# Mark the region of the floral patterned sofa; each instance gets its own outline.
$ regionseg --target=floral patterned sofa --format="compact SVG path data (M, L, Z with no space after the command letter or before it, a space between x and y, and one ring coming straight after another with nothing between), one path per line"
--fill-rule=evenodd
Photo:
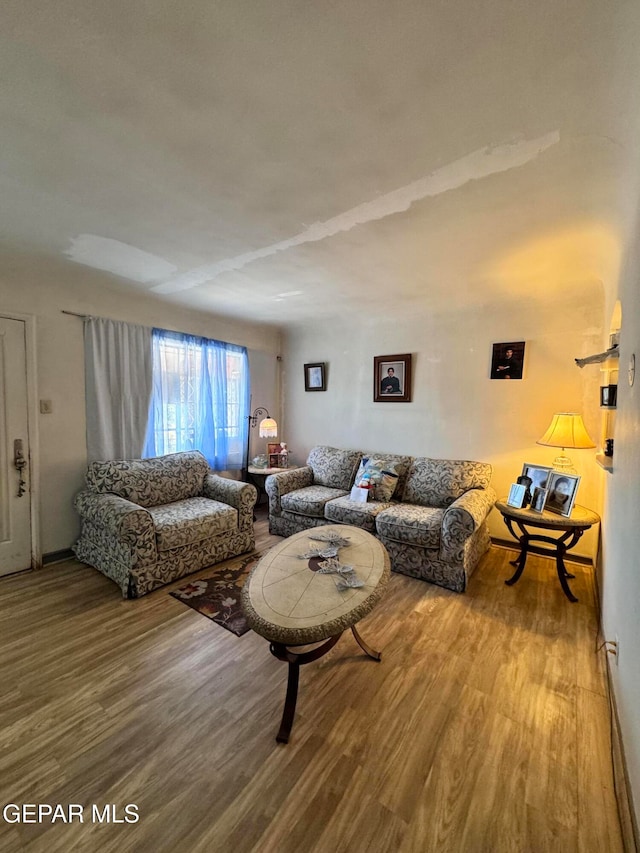
M379 537L389 553L393 570L460 592L464 592L468 580L490 543L486 519L497 497L490 485L492 469L489 463L436 459L317 446L311 450L305 467L268 476L265 486L269 499L269 528L271 533L286 536L305 529L326 524L344 523L360 527ZM348 497L362 457L383 459L388 468L397 473L397 486L390 500L359 503Z
M207 566L254 549L253 508L258 494L254 486L221 477L212 473L204 456L198 451L176 453L151 459L96 462L89 464L86 476L87 489L76 495L75 506L81 518L81 536L73 548L78 559L96 568L118 584L124 597L137 598L160 586Z

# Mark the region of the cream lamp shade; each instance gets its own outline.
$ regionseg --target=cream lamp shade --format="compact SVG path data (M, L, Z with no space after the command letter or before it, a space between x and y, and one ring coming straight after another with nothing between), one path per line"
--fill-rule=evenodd
M272 437L277 437L277 424L275 420L271 417L267 417L260 422L259 429L259 438Z
M563 453L553 460L554 469L572 473L576 473L570 458L564 454L565 448L580 449L594 448L595 445L588 434L580 414L576 413L557 413L552 418L550 425L544 434L536 443L547 446L562 448Z

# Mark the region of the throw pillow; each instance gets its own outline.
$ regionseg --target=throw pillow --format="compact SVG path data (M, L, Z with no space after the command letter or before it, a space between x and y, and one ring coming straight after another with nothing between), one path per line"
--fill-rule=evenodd
M371 484L372 498L378 501L389 501L397 486L399 477L395 470L395 467L382 458L364 457L361 461L355 480L355 485L359 487L365 482Z

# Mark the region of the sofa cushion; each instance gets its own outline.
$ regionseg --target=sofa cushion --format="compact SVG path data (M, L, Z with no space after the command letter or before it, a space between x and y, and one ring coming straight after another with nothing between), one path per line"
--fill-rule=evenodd
M156 529L156 540L158 552L186 545L190 545L205 539L236 530L238 526L238 513L234 508L218 501L202 497L196 497L148 508Z
M375 533L375 522L377 514L391 506L388 502L371 501L363 503L351 500L347 495L330 501L325 506L324 514L325 518L334 522L353 525L371 533Z
M317 446L312 449L307 460L307 465L313 469L314 484L347 491L351 488L357 467L362 455L360 451L339 449L327 446Z
M205 475L209 472L209 466L204 456L198 451L188 451L147 459L125 460L89 463L85 480L90 491L101 493L113 493L143 507L149 507L182 500L202 494Z
M317 518L323 518L325 506L327 502L346 494L345 490L317 485L313 485L287 493L281 497L281 505L284 512L292 513Z
M489 463L455 460L444 460L425 458L415 458L411 464L402 498L403 502L428 507L447 507L468 490L476 488L488 488L492 469Z
M381 537L408 544L415 545L431 549L439 548L444 509L440 508L432 508L402 504L395 504L379 513L376 518L376 531Z

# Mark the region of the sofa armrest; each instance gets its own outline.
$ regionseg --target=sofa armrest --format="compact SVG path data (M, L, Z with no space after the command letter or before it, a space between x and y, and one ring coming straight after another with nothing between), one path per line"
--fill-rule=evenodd
M244 529L253 525L253 510L258 496L257 489L251 484L227 478L214 474L207 474L204 480L203 493L205 497L222 502L238 510L238 529Z
M444 560L459 559L467 539L484 523L496 500L496 493L491 486L483 489L470 489L453 502L444 513L442 525L440 557Z
M281 516L281 500L282 496L295 490L309 486L313 484L313 471L309 466L303 467L277 473L268 476L265 481L265 490L269 498L269 514Z
M90 525L101 529L125 543L131 550L131 565L146 565L157 561L157 554L154 523L150 513L139 505L111 493L99 494L85 489L75 496L74 505L82 520Z

